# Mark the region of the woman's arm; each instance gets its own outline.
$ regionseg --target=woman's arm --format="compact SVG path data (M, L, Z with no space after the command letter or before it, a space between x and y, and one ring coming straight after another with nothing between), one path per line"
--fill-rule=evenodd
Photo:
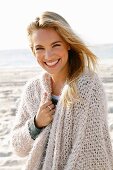
M33 120L37 110L36 104L35 87L35 82L31 82L26 84L25 88L21 97L21 100L18 107L15 119L14 121L14 125L11 136L11 144L13 148L14 152L16 152L17 155L22 156L27 156L29 153L33 145L34 141L32 138L30 131L31 125L33 124ZM38 103L37 104L38 106Z

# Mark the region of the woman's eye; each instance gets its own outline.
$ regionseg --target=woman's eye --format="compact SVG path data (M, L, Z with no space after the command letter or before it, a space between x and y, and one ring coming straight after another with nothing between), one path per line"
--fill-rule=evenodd
M43 50L43 48L41 47L39 47L35 49L36 51L41 50Z
M54 44L53 47L62 46L59 44Z

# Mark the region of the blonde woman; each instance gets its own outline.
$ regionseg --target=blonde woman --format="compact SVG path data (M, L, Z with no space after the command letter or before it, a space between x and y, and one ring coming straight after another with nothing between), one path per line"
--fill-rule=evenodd
M28 156L25 168L27 170L113 170L113 161L112 150L106 117L107 112L105 95L102 83L95 72L94 69L96 65L96 57L73 31L65 19L57 13L46 11L27 27L27 31L31 49L39 65L45 70L43 74L39 75L28 82L25 87L18 109L16 117L15 124L12 134L12 145L16 153L21 156Z

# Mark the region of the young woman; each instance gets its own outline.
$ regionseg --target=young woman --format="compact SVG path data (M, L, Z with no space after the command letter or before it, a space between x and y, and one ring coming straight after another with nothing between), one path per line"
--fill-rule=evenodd
M45 71L42 75L38 75L27 83L20 102L12 135L12 145L16 153L21 156L28 156L28 160L25 167L26 170L113 170L113 157L106 116L107 112L105 95L102 83L98 77L94 70L96 63L96 57L86 46L73 31L65 19L60 15L53 12L45 12L27 27L31 50L36 58L38 63Z

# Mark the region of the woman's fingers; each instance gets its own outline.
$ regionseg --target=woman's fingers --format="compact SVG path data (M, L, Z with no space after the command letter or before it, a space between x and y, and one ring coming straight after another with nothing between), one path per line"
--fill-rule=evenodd
M55 109L51 109L53 110L49 111L48 115L53 117L54 113L55 113Z
M49 104L51 105L48 105L45 109L49 111L49 112L55 108L54 104Z
M40 108L41 112L42 110L46 111L44 110L49 111L50 111L55 108L55 105L51 102L53 101L48 101L47 103L43 104Z
M40 108L40 110L42 110L46 108L53 103L51 102L53 101L50 101L46 102L46 103L41 105Z
M42 100L38 111L36 115L36 120L35 118L36 122L37 127L41 127L46 126L53 120L53 116L55 111L55 106L52 102L51 100L47 101L47 95L46 93L43 99L43 103Z

